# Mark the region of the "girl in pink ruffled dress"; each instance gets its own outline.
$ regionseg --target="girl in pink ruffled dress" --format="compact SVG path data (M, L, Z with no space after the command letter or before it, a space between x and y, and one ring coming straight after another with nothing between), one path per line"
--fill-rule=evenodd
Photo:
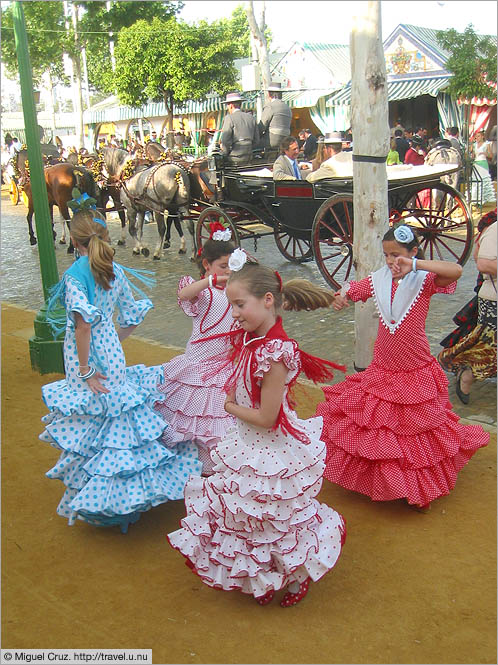
M489 435L479 426L461 425L449 402L446 376L431 353L424 328L431 297L436 293L454 293L462 267L453 262L417 259L419 248L416 236L410 227L401 224L387 232L382 241L386 265L363 280L345 285L336 295L334 309L339 310L349 302L364 301L373 296L379 315L379 328L372 362L365 371L346 377L346 381L324 388L326 401L318 405L316 414L323 417L324 424L322 437L327 445L327 464L324 477L342 487L366 494L377 502L404 498L412 506L425 512L433 500L450 492L455 485L458 473L476 451L488 443Z
M229 332L233 323L230 306L225 293L225 286L229 275L228 260L235 247L230 241L231 231L214 222L211 226L211 238L204 244L199 260L202 278L196 281L190 276L181 277L178 288L178 303L187 316L191 317L193 330L184 354L177 356L163 366L164 383L158 385L158 390L165 395L165 401L156 403L156 410L170 423L170 427L176 434L173 442L194 441L199 451L199 459L203 464L203 475L209 475L213 469L209 453L235 420L224 409L225 394L222 389L230 373L230 369L208 380L203 379L203 363L208 357L222 352L229 347L226 338L215 338L208 344L195 343L209 336ZM171 435L165 441L166 445L171 446Z
M345 538L345 524L341 515L315 498L321 488L325 459L325 445L320 439L322 418L300 420L294 411L289 392L301 371L314 380L330 379L335 364L310 356L299 349L298 344L287 336L277 313L285 300L285 309L313 309L330 305L332 298L328 292L315 287L305 280L293 280L283 285L279 274L258 264L244 264L246 254L236 249L230 260L231 273L226 290L239 328L230 333L232 349L227 366L235 366L227 383L226 411L236 418L236 424L218 444L212 454L215 474L206 479L191 476L185 489L186 516L181 522L182 528L168 535L169 543L186 557L186 562L207 585L228 591L236 590L253 595L261 606L272 600L276 591L288 589L280 603L284 608L294 605L306 595L311 580L317 581L336 564ZM213 367L222 361L213 359Z

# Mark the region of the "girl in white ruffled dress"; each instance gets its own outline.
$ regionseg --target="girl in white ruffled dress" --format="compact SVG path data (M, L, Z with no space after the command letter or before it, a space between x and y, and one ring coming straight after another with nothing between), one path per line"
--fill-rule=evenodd
M185 488L186 516L181 522L182 528L168 535L169 543L185 556L187 565L208 585L223 590L236 590L253 595L261 606L272 600L276 591L288 589L280 604L284 607L294 605L306 595L311 580L317 581L336 564L345 538L345 524L341 515L315 498L321 488L326 448L320 439L322 418L300 420L294 411L289 392L301 371L316 381L332 377L331 368L346 369L301 352L297 343L286 335L277 312L285 301L285 309L312 309L331 305L331 294L315 287L305 280L293 280L283 285L279 274L258 264L244 264L246 255L242 250L235 250L230 259L231 274L226 290L239 328L231 332L232 352L226 363L237 362L225 387L228 394L225 404L226 411L236 417L236 424L211 453L215 473L209 478L190 478ZM213 359L211 372L223 365L222 359Z
M162 367L131 366L127 368L121 343L141 322L153 305L149 298L135 301L125 271L139 277L140 273L114 263L105 220L93 209L83 209L75 214L71 222L71 235L75 248L81 255L66 272L54 291L48 305L49 313L60 300L59 320L52 314L46 317L55 330L65 330L64 350L65 378L42 387L43 400L51 412L43 418L45 429L40 438L61 451L58 462L47 474L48 478L61 479L67 488L56 511L72 524L78 519L97 526L119 526L123 532L147 510L168 500L177 500L183 497L183 489L190 474L200 474L201 467L195 446L190 442L182 444L172 451L164 446L160 437L167 428L167 422L152 409L157 399L162 399L156 388ZM117 306L119 331L115 327L112 317Z

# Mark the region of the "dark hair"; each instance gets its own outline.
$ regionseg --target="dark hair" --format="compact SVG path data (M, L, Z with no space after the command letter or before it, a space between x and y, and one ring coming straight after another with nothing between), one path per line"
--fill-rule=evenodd
M290 145L294 143L298 144L298 142L296 138L292 136L287 136L281 141L280 146L281 153L284 154L285 151L289 149Z
M458 133L458 128L455 126L451 126L446 129L447 133L451 136L457 136L459 132Z
M409 227L413 233L414 239L408 243L404 243L397 240L394 234L397 228L401 226L407 226L404 224L397 224L389 229L385 234L381 242L388 241L393 241L402 247L406 248L409 251L416 247L417 247L417 251L416 258L425 259L424 254L419 244L419 239L416 231L411 227Z
M261 299L268 292L272 293L275 303L275 310L282 308L288 311L314 310L323 307L329 307L335 299L331 291L316 286L306 279L293 279L283 283L279 274L270 268L256 262L249 260L239 271L232 272L229 277L228 284L238 281L244 282L250 294L256 298Z
M206 272L202 264L204 258L210 264L222 257L232 254L235 248L234 242L230 241L214 240L208 239L203 246L201 254L197 256L197 262L201 276Z
M401 129L397 129L394 131L394 135L395 137L399 137L403 135L403 131Z

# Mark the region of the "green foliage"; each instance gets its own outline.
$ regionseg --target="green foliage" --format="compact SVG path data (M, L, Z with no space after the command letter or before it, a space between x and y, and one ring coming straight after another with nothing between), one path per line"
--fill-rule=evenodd
M116 68L113 79L120 101L131 106L143 104L150 100L155 101L164 100L170 108L172 101L179 102L200 98L211 92L224 93L236 83L236 72L233 66L233 40L223 22L209 24L204 21L193 27L172 18L165 21L155 17L151 22L140 20L130 27L121 29L115 50Z
M94 89L104 91L108 93L115 90L109 45L111 39L108 33L112 31L115 42L121 29L129 27L139 20L152 21L155 17L167 20L179 12L183 6L183 2L179 1L164 2L148 1L136 1L130 2L112 2L109 12L105 2L81 2L77 3L85 10L80 21L81 38L86 48L88 76L90 84Z
M234 42L233 58L249 58L252 56L251 45L251 32L247 17L246 8L242 5L238 5L233 12L229 19L223 19L219 22L224 24ZM269 48L271 41L271 31L266 26L264 32Z
M67 39L64 29L64 19L62 2L33 1L22 3L25 20L30 58L34 82L39 85L43 73L49 70L54 80L67 83L67 78L64 74L63 53L68 48ZM13 7L10 3L2 12L2 59L10 76L16 78L18 74L18 66L13 25ZM45 32L45 30L58 31L62 32Z
M437 38L442 47L450 54L445 66L447 70L453 74L447 92L454 97L470 99L475 96L480 97L496 98L496 89L491 88L487 82L496 82L496 69L497 49L492 39L486 36L477 35L471 23L462 34L453 29L437 32Z

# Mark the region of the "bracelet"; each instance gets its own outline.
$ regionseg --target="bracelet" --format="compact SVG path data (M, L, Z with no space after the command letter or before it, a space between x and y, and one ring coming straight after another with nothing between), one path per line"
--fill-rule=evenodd
M414 257L412 259L412 272L414 272L414 274L417 270L417 259L418 258Z
M86 374L82 375L78 370L77 375L77 377L85 381L92 377L96 372L95 368L91 367L89 367L89 370Z
M212 274L212 282L213 286L215 286L216 288L217 282L217 275L216 272L213 276Z

